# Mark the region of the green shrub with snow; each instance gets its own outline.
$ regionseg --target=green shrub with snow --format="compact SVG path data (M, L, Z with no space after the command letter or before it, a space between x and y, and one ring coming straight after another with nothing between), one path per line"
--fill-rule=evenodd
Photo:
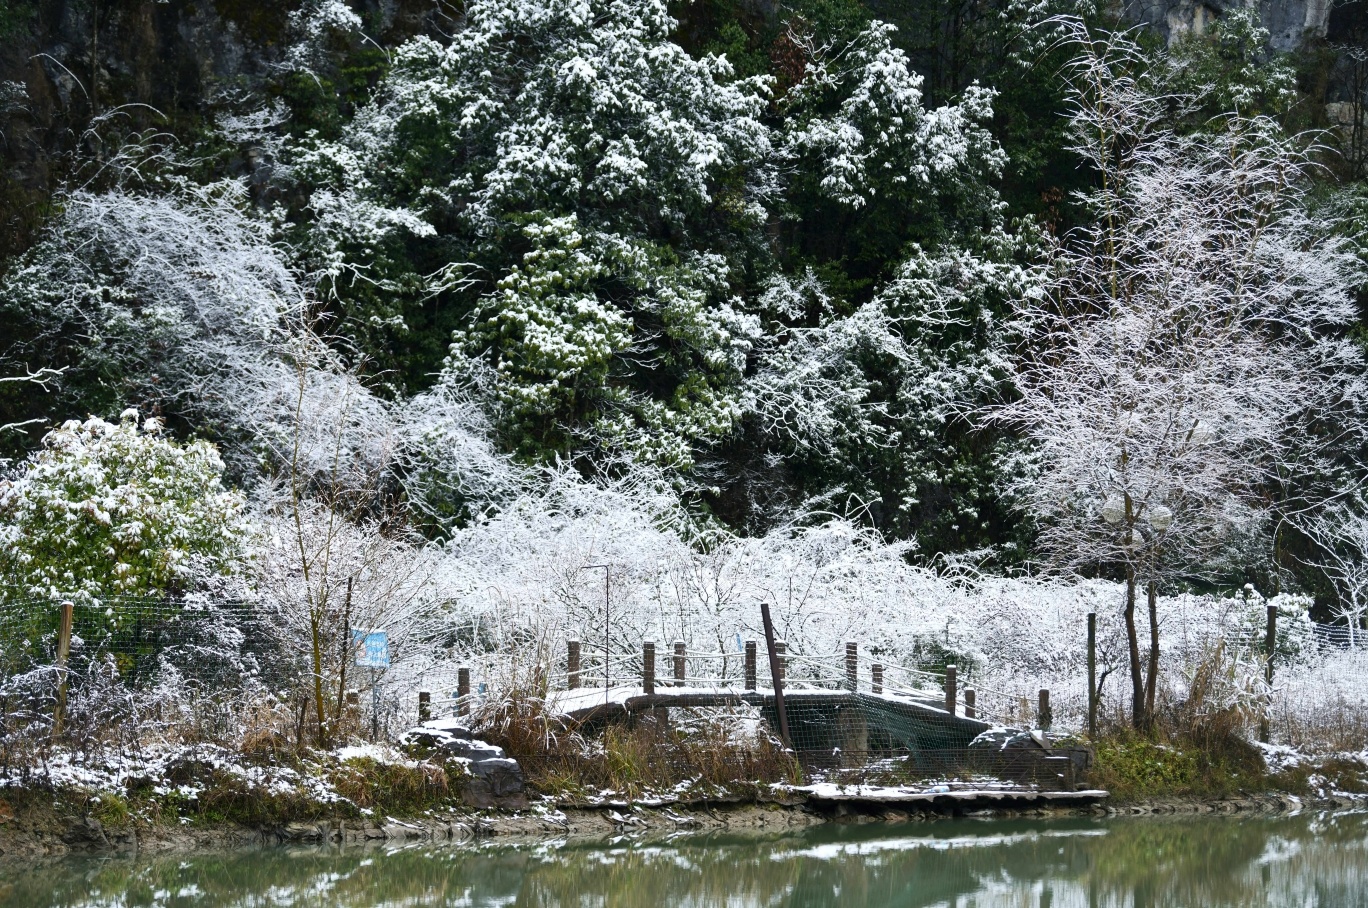
M91 603L111 597L162 597L191 591L207 579L232 573L245 556L244 498L222 484L223 464L214 446L202 440L183 445L163 436L154 418L139 424L137 411L126 410L116 424L96 418L69 421L46 437L41 450L22 467L18 476L0 485L0 580L5 598L62 599Z

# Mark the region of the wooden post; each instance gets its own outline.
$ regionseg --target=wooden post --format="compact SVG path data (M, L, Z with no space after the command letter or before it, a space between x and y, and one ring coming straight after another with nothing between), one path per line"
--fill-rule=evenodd
M431 717L431 694L427 691L420 691L418 694L418 719L420 724L430 721Z
M957 668L953 664L946 667L944 694L945 692L945 710L951 715L955 715L956 710L957 692Z
M1274 666L1276 651L1276 637L1277 607L1269 604L1266 608L1266 637L1265 644L1266 656L1265 677L1267 685L1271 688L1274 676ZM1259 740L1264 743L1268 743L1270 739L1269 711L1266 707L1260 723ZM1271 707L1271 699L1267 707Z
M874 663L871 667L871 689L873 694L880 695L883 693L883 680L884 668L882 664L878 663Z
M845 646L846 687L852 693L858 691L858 644L854 642L847 642Z
M757 687L757 676L758 672L757 659L757 645L755 640L746 640L745 645L744 667L745 679L744 688L748 691L755 691Z
M684 642L676 640L673 645L674 654L673 661L673 666L674 682L676 687L681 687L685 686L686 680L686 646Z
M569 640L567 646L568 650L567 657L567 688L572 690L580 687L581 675L581 644L579 640Z
M975 689L969 688L964 691L964 703L965 705L964 714L966 718L973 719L977 718L976 705L976 693Z
M1096 738L1097 697L1096 680L1096 612L1089 612L1087 616L1087 659L1088 681L1088 732L1090 740Z
M648 695L654 694L655 690L655 642L646 640L643 644L642 682L643 692Z
M470 670L466 667L459 667L458 672L457 707L456 711L458 716L465 716L469 714L470 678Z
M1038 696L1037 725L1039 729L1046 731L1050 730L1052 723L1052 713L1050 705L1050 693L1048 689L1039 689Z
M63 729L65 708L67 703L67 663L69 658L74 616L74 607L72 602L65 602L60 605L56 660L59 677L54 714L53 735L60 735Z
M786 657L786 641L781 640L774 642L774 651L776 652L778 660L778 677L780 681L786 681L787 658Z
M784 642L774 640L774 632L770 612L767 602L761 601L762 620L767 644L775 701L775 706L781 739L787 749L792 750L792 746L783 696L783 661L782 657Z

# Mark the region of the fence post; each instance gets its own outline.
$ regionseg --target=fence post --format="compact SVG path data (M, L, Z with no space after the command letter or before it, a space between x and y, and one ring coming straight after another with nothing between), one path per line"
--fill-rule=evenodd
M1087 616L1087 659L1088 681L1088 732L1090 740L1096 738L1097 695L1096 682L1096 612L1089 612Z
M60 605L56 660L59 677L54 715L53 734L60 735L63 729L65 711L67 700L67 664L69 657L74 615L74 607L72 602L65 602Z
M457 707L457 716L464 716L469 714L470 678L470 670L466 667L459 667L458 672Z
M674 682L676 687L681 687L685 686L686 676L686 646L684 641L678 640L673 643L674 654L673 661L673 666Z
M744 686L746 691L755 691L757 687L757 676L758 672L757 659L757 645L755 640L749 640L745 641L744 673L745 681Z
M646 640L643 644L643 657L642 680L643 692L649 695L655 693L655 642Z
M977 719L976 704L976 690L968 687L964 692L964 706L965 704L964 714L966 718L973 719Z
M774 693L776 715L778 720L781 739L787 749L792 750L792 742L790 737L783 694L783 653L785 649L784 641L775 641L772 622L768 604L762 600L761 605L762 620L766 638Z
M874 663L871 667L871 689L873 694L880 695L883 693L883 677L884 669L882 664L878 663Z
M853 693L858 690L858 644L854 642L846 642L845 648L846 688Z
M418 718L420 724L430 721L431 717L431 694L427 691L420 691L418 694Z
M580 687L581 673L581 644L579 640L569 640L567 646L567 688L572 690Z
M787 668L786 647L786 641L780 640L774 643L774 651L777 656L777 676L780 681L786 681ZM775 669L772 665L772 671Z
M1265 643L1266 655L1265 678L1270 690L1270 699L1260 723L1260 741L1267 744L1270 739L1270 726L1268 714L1271 709L1271 690L1274 674L1274 663L1276 652L1276 629L1277 609L1276 605L1267 605L1266 610L1266 639Z
M946 712L953 716L956 710L957 692L957 668L953 665L946 666L945 683L945 706Z
M1040 689L1038 693L1038 701L1037 722L1038 728L1044 731L1050 730L1052 723L1052 713L1050 703L1050 693L1048 689Z

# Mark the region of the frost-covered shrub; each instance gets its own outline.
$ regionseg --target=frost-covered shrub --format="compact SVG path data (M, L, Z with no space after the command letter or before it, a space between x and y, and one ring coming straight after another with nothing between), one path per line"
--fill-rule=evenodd
M70 421L46 437L41 451L22 467L19 475L0 486L0 542L6 598L65 599L87 603L118 596L158 597L189 592L211 578L239 570L247 542L243 497L222 484L223 464L213 446L203 441L182 445L161 435L157 421L150 418L139 428L137 411L128 410L116 425L94 417L84 422Z

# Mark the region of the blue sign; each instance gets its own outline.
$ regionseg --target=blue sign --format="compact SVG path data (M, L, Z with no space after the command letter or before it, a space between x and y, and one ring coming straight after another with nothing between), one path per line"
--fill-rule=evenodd
M365 633L358 631L352 631L353 643L356 653L356 665L361 667L378 668L389 668L390 662L387 633L380 631Z

